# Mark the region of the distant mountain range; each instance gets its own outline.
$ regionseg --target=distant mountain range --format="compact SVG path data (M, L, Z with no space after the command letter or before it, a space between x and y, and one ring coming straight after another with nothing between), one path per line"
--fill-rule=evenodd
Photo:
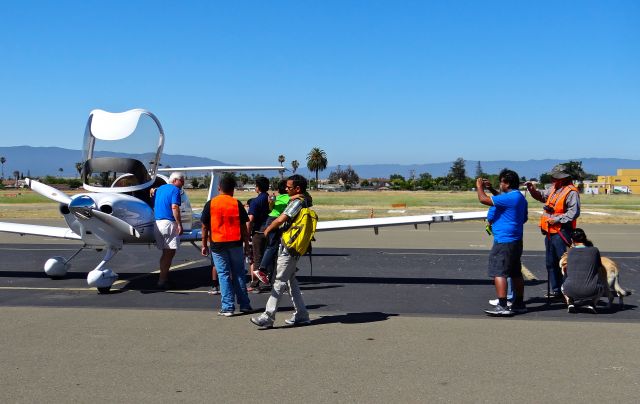
M75 163L82 161L82 152L78 150L67 149L55 147L12 146L14 147L0 147L0 156L5 157L4 172L5 177L10 177L15 170L19 171L25 175L37 176L54 175L60 175L66 177L73 177L77 175ZM588 173L602 175L615 175L618 168L640 168L640 160L608 158L568 158L564 160L550 159L518 161L507 160L491 161L480 161L483 171L489 173L497 173L505 167L515 170L520 175L528 178L537 177L541 174L550 170L555 164L570 160L582 161L583 169ZM381 164L351 165L361 178L387 178L392 174L399 174L409 178L413 169L416 176L422 173L429 173L435 177L442 176L447 174L453 162L442 162L438 163L412 164ZM164 166L179 167L186 166L235 165L208 158L184 155L163 154L161 162ZM134 158L146 162L152 158L152 154L118 154L106 152L99 154L105 156L118 156ZM474 176L477 164L477 160L466 160L467 176ZM326 178L330 172L334 170L337 166L329 166L326 170L320 173L320 178ZM303 175L310 177L315 175L304 167L299 167L298 172ZM61 174L59 168L63 169ZM341 167L346 168L346 164ZM290 170L290 166L285 166Z

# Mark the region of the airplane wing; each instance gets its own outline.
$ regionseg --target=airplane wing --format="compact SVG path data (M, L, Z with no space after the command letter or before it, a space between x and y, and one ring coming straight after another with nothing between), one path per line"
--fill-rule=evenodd
M202 236L202 232L201 229L194 229L190 231L182 233L180 237L181 242L201 241Z
M486 219L487 211L477 211L473 212L464 212L426 215L404 216L385 217L381 218L359 219L324 221L318 221L316 231L330 231L354 229L367 228L373 228L377 235L378 227L393 226L427 224L471 220L482 220ZM182 242L201 241L201 229L193 229L192 231L183 233L180 237Z
M321 221L317 223L316 231L327 231L366 228L373 228L376 233L379 227L405 225L431 224L433 223L486 219L487 211L476 211L474 212L464 212L426 215L404 216L399 216L378 218L360 219Z
M5 232L14 233L22 235L34 235L75 240L81 240L81 237L70 229L66 227L60 227L36 225L24 224L16 223L0 222L0 232Z
M286 168L279 166L200 166L198 167L181 167L161 168L157 170L160 172L169 172L180 171L184 172L191 171L205 171L224 172L247 171L285 171Z

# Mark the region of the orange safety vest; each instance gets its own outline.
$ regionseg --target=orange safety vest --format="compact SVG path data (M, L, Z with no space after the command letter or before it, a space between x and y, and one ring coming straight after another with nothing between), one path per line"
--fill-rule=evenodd
M210 233L212 242L232 242L241 240L240 219L240 213L238 203L236 199L228 195L220 194L210 201L210 213L211 229Z
M545 204L545 207L549 207L543 212L540 221L540 228L545 233L552 234L559 233L563 224L559 222L551 223L549 222L554 215L559 215L565 213L565 201L568 194L572 191L578 192L578 189L573 184L569 184L558 190L555 190L549 195ZM576 219L571 222L572 228L576 228ZM553 213L546 213L548 208L551 212L551 209Z

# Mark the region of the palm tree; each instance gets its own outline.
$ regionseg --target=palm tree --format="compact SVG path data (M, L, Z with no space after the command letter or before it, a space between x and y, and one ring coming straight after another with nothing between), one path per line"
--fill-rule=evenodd
M280 163L281 167L285 161L285 156L283 155L279 155L278 158L278 162Z
M61 173L60 174L61 176L63 172L63 168L61 167L57 170Z
M299 162L297 160L293 160L292 162L291 160L291 164L293 171L294 175L297 170L299 166Z
M325 151L319 148L315 147L310 150L307 156L307 168L311 171L315 171L316 185L316 190L318 187L318 175L319 171L323 171L327 168L328 160Z
M3 155L1 158L0 156L0 162L2 166L2 174L0 178L4 179L4 164L6 163L6 159Z

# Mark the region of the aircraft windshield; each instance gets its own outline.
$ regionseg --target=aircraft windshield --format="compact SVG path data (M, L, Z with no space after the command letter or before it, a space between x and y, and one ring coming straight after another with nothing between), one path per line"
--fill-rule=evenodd
M83 164L82 177L85 189L98 192L107 190L113 192L131 192L141 190L150 186L154 182L164 139L164 136L159 122L151 113L141 110L132 110L121 113L110 113L103 111L97 110L92 112L85 133L83 153Z

